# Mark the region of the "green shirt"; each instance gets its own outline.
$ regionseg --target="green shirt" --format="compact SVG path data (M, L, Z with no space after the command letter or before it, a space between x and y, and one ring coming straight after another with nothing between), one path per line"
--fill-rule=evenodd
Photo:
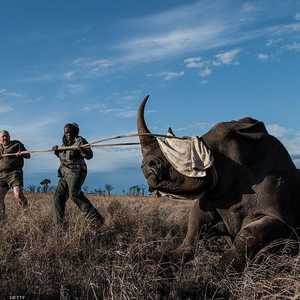
M84 158L82 154L79 150L67 150L59 152L58 156L60 160L60 166L59 171L62 173L70 171L74 172L79 171L86 171L87 167ZM83 145L89 143L83 137L79 136L75 139L75 142L71 145L69 145L63 144L62 147L69 146L76 146ZM92 150L89 148L84 151L87 151L89 155L88 159L92 157L93 155Z
M0 172L7 171L22 170L22 169L24 165L24 157L10 156L8 157L1 157L0 160ZM0 144L0 152L1 156L3 154L16 153L20 151L26 151L25 147L21 142L16 140L12 140L9 144L5 146L2 144Z

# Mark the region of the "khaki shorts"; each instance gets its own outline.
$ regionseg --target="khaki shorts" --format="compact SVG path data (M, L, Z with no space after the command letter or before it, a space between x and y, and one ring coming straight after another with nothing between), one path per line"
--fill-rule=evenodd
M14 171L5 172L0 172L0 187L3 187L8 189L13 187L18 186L23 187L23 171L21 170L16 170Z

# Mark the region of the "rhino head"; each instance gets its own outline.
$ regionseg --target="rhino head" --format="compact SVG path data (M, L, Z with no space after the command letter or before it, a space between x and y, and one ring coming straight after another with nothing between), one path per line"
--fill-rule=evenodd
M168 193L182 195L189 195L202 193L209 185L211 181L211 177L209 175L201 178L194 178L185 176L179 173L168 161L163 154L155 137L147 135L151 133L146 124L144 117L145 106L150 96L146 96L140 105L137 115L137 125L143 158L142 165L142 171L148 183L150 191L156 190Z

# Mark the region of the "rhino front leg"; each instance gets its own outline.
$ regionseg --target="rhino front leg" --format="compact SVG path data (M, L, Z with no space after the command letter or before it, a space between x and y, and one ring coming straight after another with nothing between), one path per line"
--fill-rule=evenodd
M258 252L260 250L268 244L277 239L282 239L291 237L291 231L288 226L275 217L269 216L263 216L243 227L236 237L233 244L232 248L226 251L222 257L220 265L222 269L231 268L236 271L241 272L245 267L247 260L253 258Z
M206 212L201 209L199 204L199 200L198 199L194 201L194 205L193 205L189 214L188 227L186 235L183 242L182 243L175 251L175 253L179 256L180 256L193 251L194 245L195 240L203 225L208 224L212 222L212 216L210 213Z

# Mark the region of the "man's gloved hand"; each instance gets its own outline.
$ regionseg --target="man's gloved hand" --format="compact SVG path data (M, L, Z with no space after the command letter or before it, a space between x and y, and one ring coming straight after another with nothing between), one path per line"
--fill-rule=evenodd
M85 157L86 155L86 148L82 147L79 147L79 150L82 156Z
M20 151L18 151L15 155L18 157L22 157L23 153Z
M86 147L81 147L80 150L81 155L86 159L91 159L93 156L93 154L90 146Z
M57 145L56 145L52 147L52 151L54 151L54 153L57 157L59 155L59 151L58 150L59 146Z

